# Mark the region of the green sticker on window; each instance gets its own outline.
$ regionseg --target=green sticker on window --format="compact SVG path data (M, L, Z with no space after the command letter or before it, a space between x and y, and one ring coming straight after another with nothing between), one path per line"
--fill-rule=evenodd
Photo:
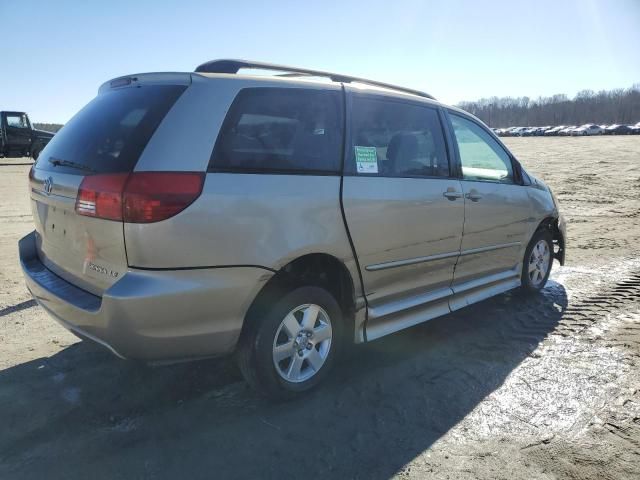
M357 168L357 173L378 173L377 151L376 147L355 146L355 153Z

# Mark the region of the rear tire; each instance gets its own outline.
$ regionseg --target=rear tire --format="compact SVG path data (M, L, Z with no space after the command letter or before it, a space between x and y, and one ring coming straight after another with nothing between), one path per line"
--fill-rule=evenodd
M343 322L341 308L331 294L322 288L314 286L301 286L288 291L276 302L262 311L253 314L253 318L246 319L248 323L240 342L237 354L238 363L243 376L250 385L261 393L272 398L288 398L312 389L326 377L342 349L343 339Z
M553 242L551 233L546 230L538 230L533 236L525 252L521 279L522 283L522 289L528 293L534 293L543 289L549 277L553 261Z

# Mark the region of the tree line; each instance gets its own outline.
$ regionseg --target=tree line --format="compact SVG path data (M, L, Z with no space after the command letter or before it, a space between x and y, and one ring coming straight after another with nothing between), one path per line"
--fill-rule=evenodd
M492 127L564 125L579 125L587 123L604 124L633 124L640 121L640 82L629 88L595 92L591 90L584 90L579 92L571 100L566 94L559 94L548 97L540 97L534 100L527 97L497 97L485 98L475 101L465 101L458 104L459 107L473 114Z
M33 127L36 129L42 130L54 133L57 133L63 126L62 124L46 123L33 123Z

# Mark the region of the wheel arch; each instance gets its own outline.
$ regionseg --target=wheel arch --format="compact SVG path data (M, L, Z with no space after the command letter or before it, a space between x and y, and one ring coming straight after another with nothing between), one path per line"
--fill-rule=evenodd
M548 216L543 219L535 230L532 236L537 232L541 230L547 230L551 233L554 245L554 252L553 256L559 261L560 265L564 265L565 261L565 238L563 230L560 226L560 216Z
M353 338L355 326L354 318L356 306L356 285L352 276L344 262L332 255L324 253L309 253L296 258L279 269L260 290L248 309L242 329L241 338L245 338L247 330L260 318L260 313L279 298L287 291L297 286L312 285L324 288L332 294L342 309L346 338Z

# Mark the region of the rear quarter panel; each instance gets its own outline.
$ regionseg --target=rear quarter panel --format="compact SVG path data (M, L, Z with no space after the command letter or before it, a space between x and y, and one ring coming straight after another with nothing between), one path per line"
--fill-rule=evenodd
M129 264L134 267L151 268L176 268L214 266L255 265L277 270L296 258L309 253L325 253L344 261L357 287L357 270L341 214L340 203L340 176L331 176L208 173L202 195L187 209L171 219L151 224L125 224L125 235Z
M143 268L184 268L239 265L254 265L277 270L292 260L309 253L326 253L343 261L351 273L355 288L359 291L358 273L342 217L340 205L340 176L225 173L207 173L202 195L183 212L167 220L151 224L124 224L124 230L129 266ZM206 171L221 126L232 102L242 87L282 87L339 90L341 85L294 81L289 79L225 75L207 75L193 74L190 87L185 91L153 135L136 166L134 171Z

